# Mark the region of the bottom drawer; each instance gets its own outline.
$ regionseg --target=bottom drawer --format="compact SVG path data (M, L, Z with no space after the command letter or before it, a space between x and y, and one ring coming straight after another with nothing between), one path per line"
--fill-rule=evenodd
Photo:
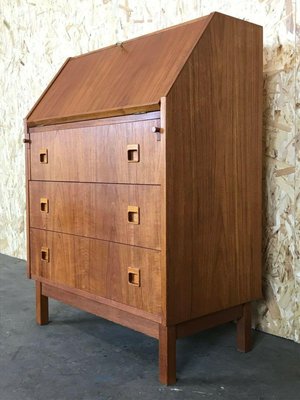
M160 264L160 251L151 250L88 238L36 229L30 229L31 273L33 277L41 277L55 283L82 290L92 294L97 295L155 314L161 314L161 287Z

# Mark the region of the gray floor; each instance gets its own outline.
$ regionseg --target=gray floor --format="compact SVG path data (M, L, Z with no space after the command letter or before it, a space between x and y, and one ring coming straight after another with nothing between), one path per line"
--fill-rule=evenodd
M25 262L0 254L0 400L85 400L140 399L144 400L169 399L221 399L300 400L300 346L292 342L261 333L255 333L255 347L251 353L241 354L235 350L235 328L233 323L178 341L177 350L178 362L177 366L178 382L176 386L168 387L159 385L157 378L158 345L156 340L54 301L50 302L51 324L39 328L34 322L34 289L33 282L25 278Z

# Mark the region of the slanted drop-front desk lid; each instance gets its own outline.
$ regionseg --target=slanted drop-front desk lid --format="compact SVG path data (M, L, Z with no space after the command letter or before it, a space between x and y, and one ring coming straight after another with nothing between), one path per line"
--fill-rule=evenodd
M159 110L160 97L166 96L196 44L202 35L213 14L211 15L127 41L76 57L67 59L65 63L27 116L28 127L33 126L106 117L145 111Z

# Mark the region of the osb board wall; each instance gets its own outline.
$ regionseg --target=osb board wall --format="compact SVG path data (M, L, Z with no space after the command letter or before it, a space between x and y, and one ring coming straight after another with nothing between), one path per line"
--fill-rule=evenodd
M256 323L259 329L300 342L300 253L300 142L298 136L300 112L299 85L300 8L296 11L296 0L136 0L14 0L0 0L0 85L1 89L0 104L0 252L25 259L25 197L23 133L23 118L67 56L72 56L207 14L215 10L257 23L264 26L264 142L265 161L264 184L264 292L265 300L255 305Z

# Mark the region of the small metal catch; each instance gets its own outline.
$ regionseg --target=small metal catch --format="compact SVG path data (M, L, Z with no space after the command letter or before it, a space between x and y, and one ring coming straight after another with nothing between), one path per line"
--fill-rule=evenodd
M155 126L151 128L152 132L155 133L156 133L157 139L157 141L160 141L161 139L161 133L162 131L160 127L155 127Z

